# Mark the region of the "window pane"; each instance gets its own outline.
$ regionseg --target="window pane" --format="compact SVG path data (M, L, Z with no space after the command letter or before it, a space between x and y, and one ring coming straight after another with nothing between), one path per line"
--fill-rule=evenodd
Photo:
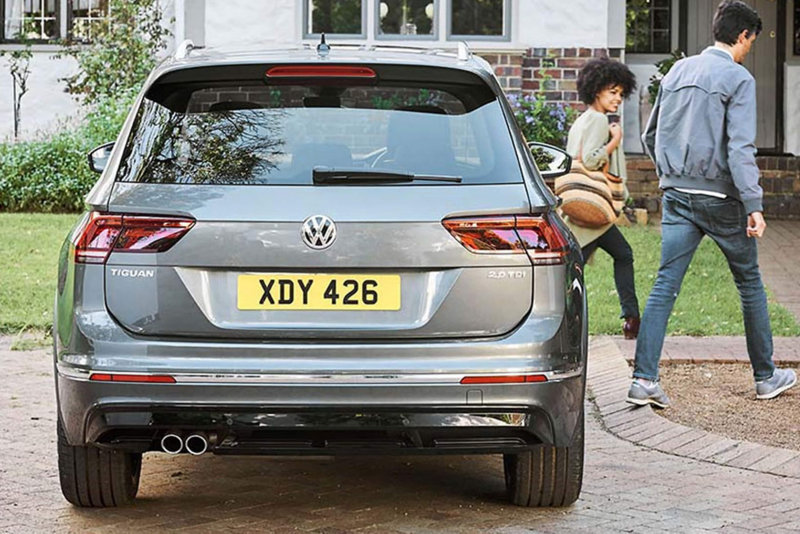
M380 34L407 35L434 35L435 8L433 0L384 0L379 3L380 29Z
M110 6L108 0L78 0L73 2L72 17L72 36L73 40L85 42L90 42L99 29L109 23L109 14Z
M664 30L669 30L670 24L670 15L669 10L654 10L653 19L653 29Z
M795 4L794 23L794 55L800 55L800 3L796 0Z
M307 0L309 17L308 22L308 33L318 34L323 32L327 34L362 34L362 0Z
M670 35L668 31L653 31L653 41L652 52L657 53L670 53Z
M58 30L56 5L54 0L5 0L4 19L4 32L6 39L13 40L23 39L36 40L50 40L59 38Z
M374 86L322 85L269 86L260 81L245 85L211 82L199 87L198 83L172 84L168 89L160 90L154 100L147 96L137 115L118 176L119 181L153 183L235 185L312 185L313 167L320 165L364 170L457 176L464 178L462 184L520 183L522 179L501 104L488 87L475 85L414 83L397 85L386 82Z
M452 0L452 11L451 15L452 23L452 35L502 36L504 25L504 0Z
M671 2L667 0L627 0L626 23L627 34L626 39L626 50L630 52L643 53L669 53L671 45Z

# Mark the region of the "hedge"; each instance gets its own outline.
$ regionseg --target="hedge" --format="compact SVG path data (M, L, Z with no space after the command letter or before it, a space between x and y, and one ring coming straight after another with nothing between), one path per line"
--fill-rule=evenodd
M0 145L0 211L19 212L74 212L83 209L84 197L100 176L89 169L86 154L95 147L103 143L115 140L133 101L133 95L100 103L88 115L76 130L58 132L48 138Z

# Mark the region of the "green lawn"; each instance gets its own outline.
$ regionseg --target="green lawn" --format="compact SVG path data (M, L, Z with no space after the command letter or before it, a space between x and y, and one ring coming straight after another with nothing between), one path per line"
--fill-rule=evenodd
M20 214L0 213L0 333L17 333L24 328L43 331L49 329L52 323L52 311L57 272L57 259L60 248L67 234L78 218L78 214Z
M668 334L700 336L723 335L743 335L744 331L738 293L724 256L709 238L704 238L695 255L685 279L668 326ZM603 251L597 251L592 263L585 268L590 311L590 332L594 334L621 334L620 307L613 280L613 260ZM657 230L651 227L621 228L634 251L636 289L641 311L645 308L647 297L654 283L660 257L660 236ZM800 336L800 327L790 312L773 301L770 294L770 315L774 336Z
M27 214L0 213L0 333L15 334L24 328L43 332L50 328L52 306L56 280L58 252L65 237L79 215ZM724 258L713 243L706 239L701 245L690 268L670 322L669 333L692 335L742 335L743 329L738 296ZM590 307L590 330L592 334L620 334L619 305L614 287L612 260L600 250L586 272ZM643 309L657 270L660 251L660 237L655 229L635 227L623 231L634 249L637 291ZM770 309L774 334L784 336L800 336L800 327L788 311L773 302Z

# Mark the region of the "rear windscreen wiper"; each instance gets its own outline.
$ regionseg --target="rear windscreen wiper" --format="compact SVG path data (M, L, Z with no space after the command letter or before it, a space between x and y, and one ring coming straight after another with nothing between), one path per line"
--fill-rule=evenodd
M336 168L318 166L313 169L313 183L320 185L347 184L351 185L381 183L396 184L417 181L445 182L458 183L462 182L462 178L455 176L433 175L423 175L411 173L364 169Z

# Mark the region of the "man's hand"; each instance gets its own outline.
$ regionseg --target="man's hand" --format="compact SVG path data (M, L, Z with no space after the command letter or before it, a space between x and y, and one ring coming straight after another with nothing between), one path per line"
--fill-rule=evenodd
M748 216L748 220L747 235L750 237L755 237L760 238L763 234L767 226L763 216L762 212L753 212Z

